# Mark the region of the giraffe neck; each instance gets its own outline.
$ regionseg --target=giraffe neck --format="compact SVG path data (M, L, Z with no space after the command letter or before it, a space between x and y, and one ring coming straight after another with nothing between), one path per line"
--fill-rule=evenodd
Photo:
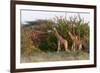
M57 31L55 31L55 35L58 40L59 40L63 39Z
M73 41L75 40L75 38L70 32L69 34L70 36Z

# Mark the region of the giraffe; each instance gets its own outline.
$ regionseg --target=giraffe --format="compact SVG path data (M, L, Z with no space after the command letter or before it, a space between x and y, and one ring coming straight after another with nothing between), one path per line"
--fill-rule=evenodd
M55 36L57 39L57 44L58 42L57 47L58 45L57 49L57 52L58 54L61 49L60 46L63 45L64 45L64 47L65 51L70 52L70 50L68 50L68 44L67 40L66 40L57 32L56 28L53 28Z
M31 34L32 39L38 39L38 37L42 34L46 34L47 32L39 30L33 30Z
M76 48L80 50L82 49L82 44L80 40L79 41L75 33L68 32L69 35L73 43L72 46L72 50L75 51L76 49Z

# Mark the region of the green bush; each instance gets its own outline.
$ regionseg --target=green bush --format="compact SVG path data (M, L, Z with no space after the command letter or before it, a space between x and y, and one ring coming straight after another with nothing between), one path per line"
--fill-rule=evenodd
M35 21L31 22L30 22L26 25L24 25L20 28L22 29L21 32L21 51L24 52L33 53L38 52L36 53L40 52L44 52L55 51L57 50L57 40L52 29L54 28L52 27L55 27L60 35L65 39L68 41L68 48L71 49L72 43L72 41L68 34L69 30L71 32L75 32L78 37L78 39L80 39L85 46L84 48L89 48L89 23L84 21L84 20L80 18L80 16L71 17L68 19L65 18L67 17L59 17L55 16L53 19L43 20L42 19L40 20ZM39 40L38 42L34 42L37 44L32 43L35 41L32 41L30 37L31 37L31 33L33 29L35 29L34 25L35 27L36 25L36 29L38 26L38 31L39 29L46 30L44 31L48 33L41 35L39 36L42 36L38 38ZM51 32L48 32L46 31L51 30ZM41 37L45 35L46 35L45 37ZM63 49L63 46L62 47Z
M72 41L68 34L68 31L73 32L75 32L78 37L79 41L80 39L84 46L85 44L85 47L83 47L88 49L89 47L89 25L88 26L89 23L84 21L84 20L79 17L81 16L70 17L69 20L65 18L57 17L57 16L53 19L55 19L55 23L54 21L55 24L51 24L49 23L47 24L49 29L50 27L52 31L53 26L54 27L55 27L61 36L67 40L68 42L68 46L70 49L72 45ZM56 47L54 45L57 43L53 44L51 44L55 42L55 40L51 41L51 39L55 38L54 37L50 37L50 34L48 40L49 41L49 45L53 46L51 47ZM86 45L87 43L88 45ZM53 20L52 21L53 23Z

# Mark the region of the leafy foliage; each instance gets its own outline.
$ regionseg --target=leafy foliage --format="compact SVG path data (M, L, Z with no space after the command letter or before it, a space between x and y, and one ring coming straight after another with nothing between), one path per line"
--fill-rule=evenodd
M33 53L40 53L42 51L38 49L37 49L33 43L33 41L31 39L31 35L32 31L30 27L24 26L22 26L21 29L21 54L31 55Z
M71 48L72 42L72 41L68 34L69 30L71 32L75 32L75 33L78 37L79 41L80 39L81 41L82 42L85 49L88 49L89 47L89 23L84 21L84 19L81 19L80 16L76 17L77 16L71 17L70 16L69 20L65 18L57 17L53 18L55 19L55 24L48 24L51 28L52 26L51 31L53 27L55 27L61 36L67 40L68 42L69 48ZM55 25L57 26L54 26Z
M21 28L21 51L24 52L30 53L34 53L37 52L35 53L41 52L56 51L57 49L57 41L54 33L52 29L54 28L52 27L55 27L60 35L65 39L68 41L68 48L71 49L72 43L72 41L69 35L68 36L68 31L73 32L75 32L78 37L78 39L80 39L85 46L84 45L85 50L87 48L88 50L89 46L89 22L85 22L84 19L81 19L80 16L77 16L71 17L68 19L65 18L67 17L58 17L56 16L52 19L44 20L40 19L42 20L31 21L33 22L28 22L28 24L27 25L23 25ZM31 37L32 31L35 29L40 30L40 29L44 31L44 29L46 33L44 34L39 35L42 36L37 38L39 39L38 40L40 41L36 42L35 43L35 44L33 43L34 41L30 39L33 37ZM52 32L48 32L49 29ZM46 35L45 37L42 37L43 36ZM63 49L63 44L62 47ZM36 45L37 43L37 47Z

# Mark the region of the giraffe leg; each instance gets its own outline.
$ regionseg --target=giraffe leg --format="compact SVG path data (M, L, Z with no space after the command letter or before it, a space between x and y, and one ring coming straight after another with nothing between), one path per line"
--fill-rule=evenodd
M58 54L61 48L60 47L60 41L58 41L58 45L57 52Z
M73 43L73 50L75 53L75 47L76 49L75 44L75 43Z
M74 44L72 44L72 48L71 48L73 52L74 48Z
M69 51L66 47L65 50L66 52L70 52L70 49Z
M65 51L70 52L70 50L68 50L68 43L66 41L64 44Z
M82 48L82 44L79 45L79 50L83 49Z

